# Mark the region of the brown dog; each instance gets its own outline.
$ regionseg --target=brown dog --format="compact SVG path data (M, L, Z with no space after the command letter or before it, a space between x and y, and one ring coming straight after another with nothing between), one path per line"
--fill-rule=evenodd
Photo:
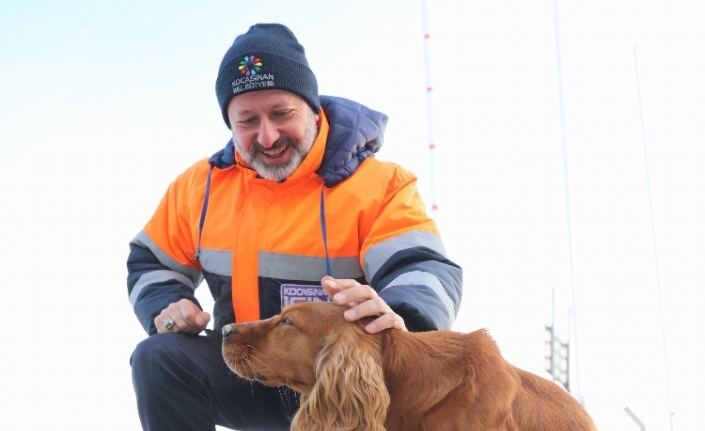
M265 320L223 326L223 355L228 366L241 377L270 386L287 386L301 393L301 406L290 428L295 431L330 431L347 430L370 431L511 431L586 431L597 430L582 405L569 394L550 381L511 365L502 357L496 344L484 329L467 334L449 331L435 331L415 333L391 329L372 335L363 331L364 322L348 323L343 317L344 308L327 302L296 303L284 309L281 314Z

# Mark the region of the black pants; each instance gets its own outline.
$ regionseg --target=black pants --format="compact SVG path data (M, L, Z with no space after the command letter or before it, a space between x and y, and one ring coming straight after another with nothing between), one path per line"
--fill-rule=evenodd
M270 431L289 430L289 425L298 407L298 395L287 388L270 388L241 379L227 368L221 353L222 337L213 331L207 331L205 336L170 333L151 336L138 344L131 358L133 384L136 395L139 415L144 431L201 431L214 430L216 425L239 430L263 430Z

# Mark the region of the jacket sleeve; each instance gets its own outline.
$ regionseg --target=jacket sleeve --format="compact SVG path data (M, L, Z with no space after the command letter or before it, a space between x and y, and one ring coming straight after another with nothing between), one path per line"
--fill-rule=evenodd
M392 309L404 318L407 328L412 331L420 331L451 328L457 316L462 295L462 269L448 258L436 225L425 213L425 207L416 188L416 177L399 167L390 181L385 203L382 207L381 213L376 216L363 249L363 268L367 279Z
M153 321L168 305L183 298L189 299L200 307L193 293L203 279L199 264L193 260L195 249L193 244L188 213L188 194L186 190L190 183L182 174L170 187L153 216L142 231L130 243L130 250L127 262L128 275L127 280L129 300L139 321L148 334L157 334Z

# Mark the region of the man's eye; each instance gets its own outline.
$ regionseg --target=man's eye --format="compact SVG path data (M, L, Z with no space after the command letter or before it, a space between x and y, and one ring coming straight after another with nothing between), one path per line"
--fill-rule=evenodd
M255 124L257 120L255 117L252 117L248 118L241 120L240 120L236 123L243 126L247 126Z
M289 116L294 110L295 109L286 109L288 110L284 110L276 111L273 113L274 117L279 118L285 118Z

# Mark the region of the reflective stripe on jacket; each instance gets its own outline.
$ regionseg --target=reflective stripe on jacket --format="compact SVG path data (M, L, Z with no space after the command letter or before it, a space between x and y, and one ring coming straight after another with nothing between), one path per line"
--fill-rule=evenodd
M435 223L428 217L415 186L416 178L400 166L371 157L381 146L386 117L352 101L323 96L319 135L310 152L293 175L282 183L261 179L235 155L232 142L209 159L196 163L172 183L152 218L130 244L128 263L128 293L136 314L147 333L157 333L152 321L167 305L182 298L194 299L194 291L205 277L215 301L214 329L235 321L241 322L270 317L281 310L280 288L283 284L320 285L320 280L326 273L338 278L351 278L372 286L391 307L404 318L409 330L449 329L457 314L461 296L461 269L447 258Z

